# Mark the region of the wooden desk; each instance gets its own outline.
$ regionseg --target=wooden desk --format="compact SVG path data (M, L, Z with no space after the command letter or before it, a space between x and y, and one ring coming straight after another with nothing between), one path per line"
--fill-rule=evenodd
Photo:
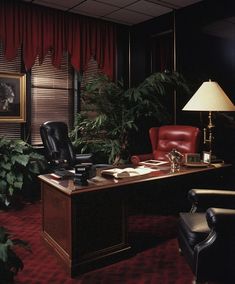
M88 186L75 186L72 179L66 180L56 180L49 175L43 175L39 176L41 181L42 197L42 235L44 239L49 246L63 262L69 274L73 276L87 269L91 269L95 264L100 263L122 257L130 253L130 247L128 243L127 212L127 195L134 186L146 186L150 183L154 183L157 191L157 184L171 179L176 180L185 176L202 175L204 179L206 174L213 173L216 177L228 169L232 165L224 165L219 168L210 167L202 168L182 168L180 172L174 173L170 173L168 168L164 167L159 171L152 172L146 175L122 179L108 179L98 176L90 181Z

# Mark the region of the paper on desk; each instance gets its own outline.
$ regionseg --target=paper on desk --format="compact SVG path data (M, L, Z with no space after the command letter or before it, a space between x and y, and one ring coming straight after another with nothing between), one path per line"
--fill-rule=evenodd
M160 169L154 169L142 166L140 166L136 168L132 168L130 167L121 169L119 168L115 168L103 170L101 173L103 175L112 176L116 178L120 178L137 176L147 174L151 172L153 172L158 170Z
M225 164L223 163L211 163L210 165L216 168L219 168L223 166Z

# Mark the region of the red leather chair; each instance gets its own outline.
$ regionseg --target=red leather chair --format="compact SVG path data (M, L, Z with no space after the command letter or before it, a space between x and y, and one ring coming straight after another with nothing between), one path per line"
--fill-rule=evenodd
M199 152L200 140L200 132L199 128L193 126L179 125L167 125L163 126L150 128L149 133L151 143L152 147L152 153L136 155L131 156L131 161L133 165L138 165L140 161L152 159L159 160L167 160L166 154L170 152L173 148L177 150L183 154L188 153L194 153Z

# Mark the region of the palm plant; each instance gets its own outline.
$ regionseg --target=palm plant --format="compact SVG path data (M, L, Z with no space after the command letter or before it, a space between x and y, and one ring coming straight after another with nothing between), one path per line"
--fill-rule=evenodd
M112 82L107 76L100 74L94 78L86 85L82 94L81 94L83 110L77 115L74 126L70 134L74 144L77 147L83 152L90 151L94 153L101 153L107 158L109 163L118 164L126 162L129 157L129 147L130 131L138 131L138 120L148 116L156 119L161 123L170 121L170 115L164 104L164 99L168 94L172 94L174 90L179 90L188 93L189 89L182 75L176 72L171 73L159 72L151 75L147 78L138 86L134 88L125 89L122 81L116 83Z

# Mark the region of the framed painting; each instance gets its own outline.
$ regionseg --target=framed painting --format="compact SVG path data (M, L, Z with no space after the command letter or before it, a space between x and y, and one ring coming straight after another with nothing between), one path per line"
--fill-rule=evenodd
M0 73L0 122L17 122L21 123L26 121L26 75L17 73Z

